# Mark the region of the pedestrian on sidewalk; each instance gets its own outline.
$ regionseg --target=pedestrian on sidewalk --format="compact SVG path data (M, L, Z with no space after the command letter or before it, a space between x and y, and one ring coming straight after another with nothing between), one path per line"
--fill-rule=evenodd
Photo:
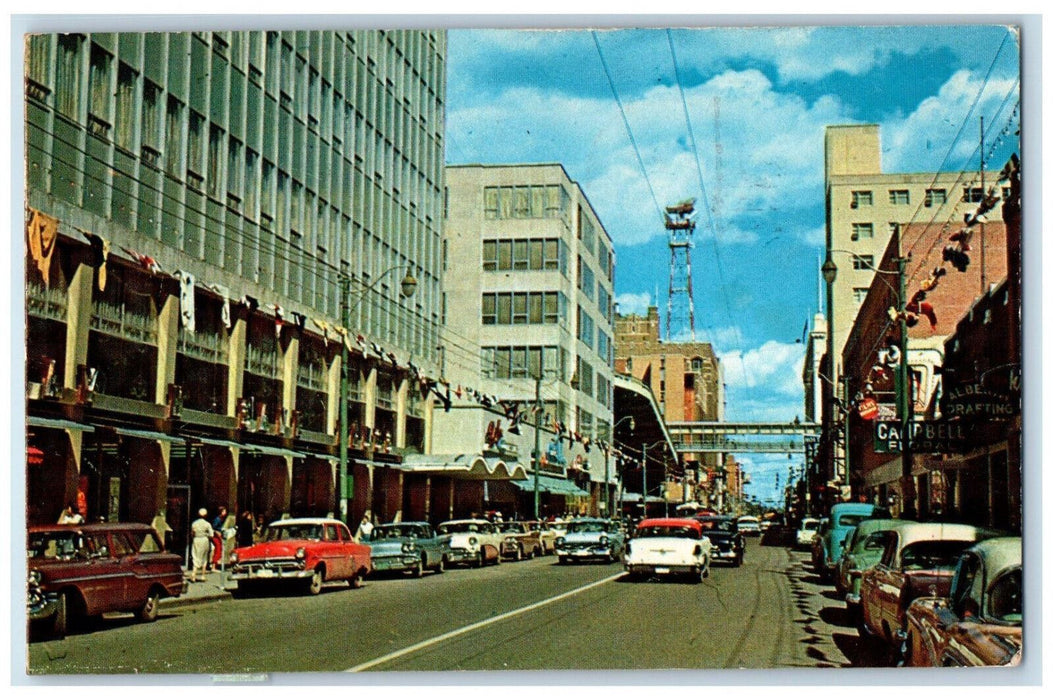
M362 520L355 535L355 542L361 542L368 541L370 538L374 527L371 519L371 512L367 510L363 515Z
M199 580L198 576L200 572L201 581L205 581L205 569L208 564L211 542L214 532L212 526L206 518L208 509L201 508L198 513L199 517L191 524L192 544L192 569L190 581L195 582Z
M224 506L220 506L216 516L212 521L211 526L213 531L212 540L212 548L210 560L208 566L208 570L215 570L219 568L223 550L223 531L227 517L227 508Z
M237 523L236 532L237 548L252 546L254 538L255 520L250 510L244 510L241 515Z
M80 524L84 523L84 519L76 509L75 504L71 502L61 512L57 522L59 524Z

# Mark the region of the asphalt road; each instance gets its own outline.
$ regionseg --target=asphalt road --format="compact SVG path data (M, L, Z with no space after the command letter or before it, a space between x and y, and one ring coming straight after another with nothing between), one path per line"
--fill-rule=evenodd
M28 674L232 674L282 672L510 670L684 669L837 667L878 664L879 654L861 643L831 587L821 585L801 552L763 545L751 538L743 568L716 565L702 584L679 581L627 582L619 564L557 565L553 556L475 570L453 569L417 580L397 577L370 579L360 591L334 584L315 597L276 593L253 598L220 601L167 611L153 624L139 624L131 616L110 616L64 639L35 641L28 645Z

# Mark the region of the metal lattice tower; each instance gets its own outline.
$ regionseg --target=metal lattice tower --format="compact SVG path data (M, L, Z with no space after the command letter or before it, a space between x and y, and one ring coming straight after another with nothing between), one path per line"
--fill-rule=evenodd
M693 246L692 237L696 223L690 218L694 211L694 199L689 199L665 208L665 227L669 233L670 261L670 275L667 312L666 339L671 340L678 338L673 333L689 332L691 342L695 341L695 330L690 250Z

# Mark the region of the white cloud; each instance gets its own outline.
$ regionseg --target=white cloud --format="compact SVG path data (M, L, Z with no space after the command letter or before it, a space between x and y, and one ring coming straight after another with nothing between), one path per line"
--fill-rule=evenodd
M650 294L646 293L624 293L615 296L615 302L618 307L618 312L623 315L633 314L642 315L646 315L648 307L652 305Z
M790 344L769 340L758 348L750 349L744 353L739 350L732 350L722 356L725 372L725 381L731 389L754 389L762 386L765 391L797 396L802 392L801 373L803 367L804 349L803 344L791 343Z

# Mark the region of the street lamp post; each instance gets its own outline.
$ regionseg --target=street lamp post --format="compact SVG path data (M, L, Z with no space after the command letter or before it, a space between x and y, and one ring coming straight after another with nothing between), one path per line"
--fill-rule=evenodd
M347 493L349 484L348 473L349 429L348 404L349 398L349 349L346 335L341 345L340 391L339 395L340 405L339 416L340 428L339 451L339 464L336 488L340 521L347 523L348 515ZM350 334L351 322L351 276L344 276L341 281L342 322L346 333ZM408 270L400 283L400 293L403 298L410 298L417 288L417 280ZM390 273L408 266L396 265L381 273L374 282L358 291L358 298L354 301L359 301L372 290Z
M826 283L827 309L827 375L829 379L829 388L831 399L827 405L830 409L828 415L824 412L824 420L829 428L830 442L830 462L831 470L836 474L837 440L833 413L835 405L837 375L836 372L837 364L834 357L835 348L834 339L834 325L833 312L834 308L833 287L837 274L837 267L832 258L833 250L828 250L826 259L821 269L823 277Z
M612 493L609 482L609 477L610 451L608 450L605 456L605 480L604 482L606 493L605 501L607 510L606 514L608 518L612 517L613 510ZM635 423L634 416L625 416L615 422L611 429L610 437L613 443L615 433L618 426L625 421L629 420L629 428L630 432L634 432L635 428Z
M898 298L897 307L900 336L899 348L901 356L897 374L898 383L897 404L901 427L901 481L903 493L903 517L913 519L916 515L914 505L915 490L913 482L912 461L913 396L908 359L908 330L906 314L907 299L906 292L906 264L909 258L903 255L900 237L900 226L896 223L894 235L897 247L896 270L882 270L874 267L851 251L828 249L826 261L822 267L823 274L828 286L828 304L832 304L830 292L837 269L832 259L832 252L844 252L853 255L854 259L878 275L898 275L898 289L879 277ZM849 477L847 470L848 438L848 422L846 418L846 481ZM828 324L829 330L828 341L834 335L832 318ZM838 378L831 373L830 379L832 390ZM848 388L846 383L846 402Z

